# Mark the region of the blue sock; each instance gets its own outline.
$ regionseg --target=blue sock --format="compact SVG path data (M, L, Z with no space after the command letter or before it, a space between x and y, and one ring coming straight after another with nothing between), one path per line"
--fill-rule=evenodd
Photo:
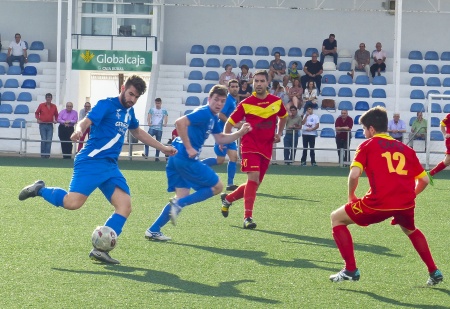
M119 214L115 213L113 213L108 219L105 223L104 225L109 227L113 229L116 233L118 237L121 234L122 230L123 227L127 219L123 216Z
M183 207L196 203L203 201L213 196L213 192L212 188L208 187L207 188L203 188L185 197L179 199L178 201L178 205L182 207Z
M56 187L45 187L40 190L39 189L38 195L41 196L48 202L55 206L59 207L63 207L63 200L67 193L64 189Z
M208 166L212 166L217 165L217 158L211 157L212 158L207 158L202 160L201 162Z
M155 221L149 228L148 230L152 232L160 232L161 228L167 224L169 222L170 218L170 212L171 208L170 204L167 204L163 209L161 213L157 219Z
M232 185L234 183L234 179L236 172L236 162L229 161L228 164L227 168L228 178L228 185Z

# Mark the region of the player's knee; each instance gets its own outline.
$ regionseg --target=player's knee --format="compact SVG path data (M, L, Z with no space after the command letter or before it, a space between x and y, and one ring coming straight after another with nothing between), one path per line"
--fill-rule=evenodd
M65 198L63 204L64 202L64 208L70 210L76 210L80 208L84 203L84 200L83 202L81 201L68 198Z
M132 209L131 205L118 205L120 206L115 206L115 212L127 218L128 218L132 211Z
M223 190L223 185L221 181L219 179L219 182L212 188L214 196L215 195L216 195L222 192Z
M217 165L220 165L224 163L225 159L225 157L217 157Z

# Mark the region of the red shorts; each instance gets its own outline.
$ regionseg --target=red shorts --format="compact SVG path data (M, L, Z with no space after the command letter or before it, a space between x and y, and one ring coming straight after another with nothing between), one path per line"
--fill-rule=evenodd
M270 162L270 160L263 156L257 153L242 153L241 158L242 158L241 163L241 171L244 172L259 172L260 174L259 179L260 183L261 183L268 169Z
M414 207L408 209L400 210L392 210L384 211L376 210L369 208L362 203L360 198L357 202L353 203L349 203L345 205L345 210L347 214L357 225L362 226L366 226L377 223L381 222L391 217L393 217L391 224L394 225L398 224L405 228L409 230L416 230L414 219Z
M448 139L445 139L446 150L446 154L450 154L450 138L446 138Z

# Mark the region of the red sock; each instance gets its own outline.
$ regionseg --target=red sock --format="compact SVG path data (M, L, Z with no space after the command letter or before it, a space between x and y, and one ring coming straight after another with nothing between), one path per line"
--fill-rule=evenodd
M418 253L421 258L426 265L428 269L429 274L430 273L434 272L437 268L436 264L435 264L433 259L426 239L423 233L418 229L416 229L413 233L408 236L412 243L415 249Z
M350 231L346 225L340 225L332 228L333 237L336 243L341 255L345 262L345 269L349 271L354 271L357 269L356 264L354 253L354 249L352 237Z
M253 181L247 181L247 182L244 193L244 210L245 208L244 214L244 218L252 217L253 210L256 197L256 193L259 186L257 182Z
M433 176L446 168L446 164L445 166L444 161L442 161L430 171L430 175Z
M242 184L235 190L226 196L226 200L231 203L242 198L243 198L244 194L244 189L245 191L246 184Z

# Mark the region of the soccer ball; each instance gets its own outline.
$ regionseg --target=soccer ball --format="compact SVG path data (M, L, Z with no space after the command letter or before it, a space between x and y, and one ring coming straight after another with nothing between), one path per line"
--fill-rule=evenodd
M92 245L98 250L107 252L113 250L115 247L117 243L117 235L115 231L109 227L107 226L98 226L94 231L92 235Z

